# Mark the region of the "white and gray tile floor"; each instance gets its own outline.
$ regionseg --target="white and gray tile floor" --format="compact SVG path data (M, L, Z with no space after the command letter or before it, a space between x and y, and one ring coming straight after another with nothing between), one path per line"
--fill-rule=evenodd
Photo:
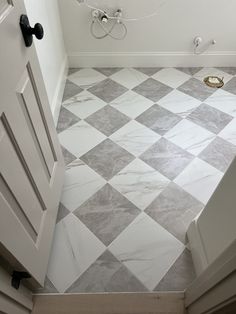
M183 291L195 277L190 253L186 241L186 231L191 221L203 208L208 201L236 153L236 68L139 68L135 69L119 68L103 68L99 69L70 69L67 81L57 129L67 168L45 288L41 292L52 293L125 292L154 291ZM203 78L212 73L224 78L226 83L223 89L215 90L204 85Z

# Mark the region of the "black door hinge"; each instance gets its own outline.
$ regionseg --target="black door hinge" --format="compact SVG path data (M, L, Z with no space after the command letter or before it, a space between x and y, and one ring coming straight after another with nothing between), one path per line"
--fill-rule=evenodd
M20 286L21 280L26 279L27 279L31 278L30 274L26 272L13 271L12 276L11 284L12 286L13 287L18 290Z

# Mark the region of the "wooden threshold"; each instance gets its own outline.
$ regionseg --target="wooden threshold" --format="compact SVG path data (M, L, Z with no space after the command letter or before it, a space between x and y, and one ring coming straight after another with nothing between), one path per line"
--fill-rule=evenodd
M185 314L184 301L184 293L104 293L102 294L70 294L40 295L36 295L34 298L34 308L31 314Z

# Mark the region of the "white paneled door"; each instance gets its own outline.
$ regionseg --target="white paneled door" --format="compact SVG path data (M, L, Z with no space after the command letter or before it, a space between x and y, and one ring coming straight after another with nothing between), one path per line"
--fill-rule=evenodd
M19 24L22 14L26 14L23 0L0 0L0 252L4 251L21 265L23 270L27 271L39 284L43 284L46 272L62 185L64 173L64 164L51 112L34 45L27 47L22 35L21 29ZM36 34L39 38L42 34L40 28L36 28Z

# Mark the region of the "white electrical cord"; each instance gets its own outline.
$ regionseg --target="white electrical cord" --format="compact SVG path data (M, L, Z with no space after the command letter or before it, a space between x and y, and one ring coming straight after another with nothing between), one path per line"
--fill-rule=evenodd
M98 18L97 18L92 21L90 29L92 36L97 39L103 39L107 37L108 36L116 40L122 40L126 37L127 33L127 29L126 25L122 22L118 23L115 21L109 30L108 30ZM113 35L112 36L112 31L113 31L116 25L120 25L123 27L124 31L123 35L121 37L117 37ZM96 21L100 27L101 27L104 32L104 35L99 36L95 34L94 27Z
M99 16L94 16L93 20L90 27L90 31L92 35L95 39L103 39L109 36L110 37L116 40L123 40L127 35L128 31L126 26L123 21L137 21L142 20L156 16L159 12L160 7L162 7L166 1L167 0L161 1L163 2L159 5L158 9L151 14L142 17L136 18L125 18L120 14L112 16L108 15L105 11L101 9L91 5L87 3L87 0L75 0L81 5L83 5L94 11L98 12L98 15L101 14L105 15L106 19L109 20L113 20L114 22L110 29L108 29L104 26L103 22L100 18ZM113 35L112 33L116 25L118 25L122 26L123 30L123 32L122 36L118 37ZM94 28L95 24L98 24L103 31L104 31L104 35L96 35ZM118 12L121 13L121 11Z
M118 18L114 16L110 16L107 14L106 14L109 19L117 20L117 19L125 21L138 21L150 18L155 16L159 13L159 9L164 5L166 1L164 0L158 7L158 9L152 13L148 15L136 18L126 18L122 17ZM87 3L87 0L84 0L83 2L79 0L76 1L80 3L78 4L84 5L89 8L93 10L96 10L100 12L101 13L105 13L104 10L101 9L93 6Z

